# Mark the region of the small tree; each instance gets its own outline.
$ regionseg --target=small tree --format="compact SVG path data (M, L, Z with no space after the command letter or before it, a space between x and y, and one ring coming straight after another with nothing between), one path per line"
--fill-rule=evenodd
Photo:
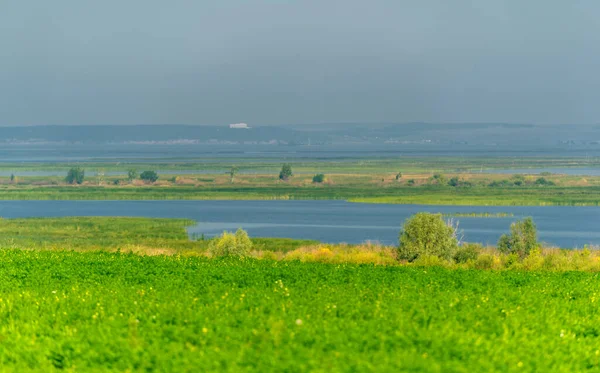
M157 173L154 171L145 171L140 174L140 179L146 182L150 182L153 183L157 181L159 177Z
M430 179L430 182L434 184L442 185L446 184L446 178L443 174L439 173L435 173Z
M234 234L226 231L220 236L213 239L209 244L208 251L214 256L238 256L240 257L247 256L252 248L252 243L246 231L245 231L240 228Z
M313 176L312 182L315 183L323 183L325 180L325 175L323 174L317 174Z
M74 167L69 170L65 179L67 183L72 184L82 184L84 179L84 171L82 168L78 167Z
M239 169L237 166L232 166L229 173L230 175L230 182L233 183L234 181L235 175L238 173Z
M441 214L424 213L418 213L407 219L404 224L399 236L398 259L412 261L423 255L427 255L434 256L445 259L450 259L458 246L458 241L456 235L455 229L444 221Z
M137 170L133 169L129 169L131 170L128 170L128 175L127 177L129 182L131 182L136 179L137 179L138 175L138 174Z
M16 183L17 181L17 177L13 174L11 174L10 177L10 182L12 183Z
M510 235L503 234L500 238L497 245L498 250L504 253L512 254L516 254L523 258L531 253L531 251L539 247L537 239L537 228L531 217L529 217L512 223L510 227Z
M283 164L282 168L279 175L279 179L282 180L286 181L291 177L293 176L292 169L290 164Z
M402 177L403 176L401 172L398 172L395 177L396 180L399 181L400 181L400 180Z

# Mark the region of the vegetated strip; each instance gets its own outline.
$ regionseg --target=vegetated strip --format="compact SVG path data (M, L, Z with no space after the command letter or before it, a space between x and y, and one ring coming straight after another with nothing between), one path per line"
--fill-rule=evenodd
M510 188L492 187L469 188L435 187L422 186L418 187L359 187L339 186L323 187L282 185L280 186L192 187L182 186L164 187L160 186L132 187L59 186L55 187L12 187L0 188L0 200L347 200L351 202L376 203L440 205L508 205L539 206L549 205L600 206L600 187L536 187Z
M544 272L449 270L437 267L394 267L287 262L267 260L224 260L177 256L140 256L123 254L1 250L0 311L11 315L0 319L0 327L7 342L0 353L4 369L12 371L95 370L135 371L189 371L191 367L202 367L202 371L249 371L262 372L286 370L319 371L377 370L382 371L518 371L576 372L600 368L597 337L600 318L596 304L600 286L596 274L581 272Z

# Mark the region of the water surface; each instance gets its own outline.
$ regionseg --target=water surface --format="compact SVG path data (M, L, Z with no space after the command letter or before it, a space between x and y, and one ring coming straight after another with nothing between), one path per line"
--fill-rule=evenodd
M513 213L514 217L490 218L455 218L464 232L464 240L494 245L500 235L508 231L510 223L522 217L532 216L538 226L540 239L548 244L561 247L581 247L586 244L600 245L600 231L597 223L600 219L600 207L554 206L535 207L525 206L516 207L395 205L379 204L358 204L341 201L0 201L0 216L5 218L26 217L99 216L132 216L193 219L199 223L189 229L191 233L211 236L226 230L233 230L239 227L246 229L252 237L285 237L309 239L335 243L339 242L358 243L370 240L395 245L402 222L411 215L421 211L448 213L486 212L491 213Z

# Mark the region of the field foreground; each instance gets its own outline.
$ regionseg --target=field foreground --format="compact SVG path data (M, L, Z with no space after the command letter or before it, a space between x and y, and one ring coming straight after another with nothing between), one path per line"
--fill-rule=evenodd
M437 267L389 267L385 266L283 262L268 260L225 260L176 256L142 256L120 253L0 250L0 363L5 370L130 371L428 371L482 372L487 371L600 371L600 315L597 311L600 286L597 274L584 272L544 272L449 270Z

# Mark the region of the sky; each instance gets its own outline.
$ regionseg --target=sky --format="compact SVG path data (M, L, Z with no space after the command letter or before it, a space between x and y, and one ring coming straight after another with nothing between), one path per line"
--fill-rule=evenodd
M2 0L0 7L0 125L69 124L188 124L213 125L243 122L256 125L347 122L360 123L391 122L494 122L555 124L600 123L600 16L600 2L593 0L554 1L540 0L409 0L253 0L126 0L83 1L79 0Z

